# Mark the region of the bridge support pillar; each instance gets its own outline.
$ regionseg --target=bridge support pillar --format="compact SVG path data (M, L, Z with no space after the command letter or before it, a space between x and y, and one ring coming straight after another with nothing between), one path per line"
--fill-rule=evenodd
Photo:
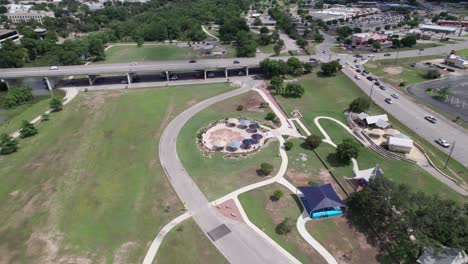
M88 75L88 79L90 87L91 85L92 87L96 79L96 76L94 75Z
M225 68L225 77L227 80L228 76L228 70L229 69Z
M245 67L246 76L249 76L249 68L247 67Z
M207 77L207 73L206 69L203 70L204 74L204 78L206 81Z
M52 79L48 77L44 77L45 82L49 90L52 90L55 86L55 80Z
M6 79L1 79L0 81L4 83L5 83L5 84L8 90L9 88L10 90L11 85L12 85L10 81Z
M170 81L169 71L165 71L166 75L167 82L168 81Z
M127 79L128 85L130 85L132 81L133 77L131 73L127 73Z

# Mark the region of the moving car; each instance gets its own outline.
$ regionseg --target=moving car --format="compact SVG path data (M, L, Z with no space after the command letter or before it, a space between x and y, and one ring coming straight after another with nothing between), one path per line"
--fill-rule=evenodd
M450 146L450 145L447 140L440 138L439 138L434 141L440 145L445 148L449 148Z
M356 75L354 77L355 79L360 80L362 78L360 76Z
M48 69L51 70L58 70L58 66L52 66Z
M211 72L210 72L206 75L209 77L215 77L215 73Z
M384 56L391 56L391 54L389 53L385 53Z
M387 99L383 100L389 104L392 104L393 102L391 98L385 98Z
M123 84L127 84L127 80L121 80L120 83Z
M137 62L133 62L129 65L133 66L137 65Z
M178 80L178 76L176 75L171 75L169 79L172 80Z
M435 117L428 115L424 117L426 118L425 119L432 123L436 123L437 121L437 119Z
M396 99L400 98L399 97L399 94L395 93L390 95L392 96L392 97Z
M386 90L386 87L382 85L381 85L378 87L382 90Z
M420 48L422 49L419 49L419 51L424 51L424 48Z
M237 60L234 60L233 63L234 64L238 64L241 63Z
M189 63L196 63L196 60L190 60Z

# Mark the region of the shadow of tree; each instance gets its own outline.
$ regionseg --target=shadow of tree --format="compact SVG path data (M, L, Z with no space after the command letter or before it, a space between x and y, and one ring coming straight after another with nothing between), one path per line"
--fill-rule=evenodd
M346 166L350 164L350 161L344 161L339 158L336 153L330 153L326 158L327 161L331 166L336 167L342 167Z

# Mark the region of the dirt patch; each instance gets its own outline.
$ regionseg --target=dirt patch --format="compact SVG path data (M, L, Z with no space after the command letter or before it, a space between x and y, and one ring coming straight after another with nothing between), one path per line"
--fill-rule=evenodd
M333 179L327 170L323 168L321 168L319 172L320 173L310 173L300 172L294 169L288 169L286 173L286 179L288 179L292 184L296 186L300 186L309 185L310 181L316 184L320 184L331 183Z
M386 67L382 70L386 73L392 75L398 75L402 73L404 69L403 67Z
M266 108L260 108L261 103L263 103L265 102L261 96L257 93L254 93L252 94L246 98L245 105L246 110L249 112L265 112L265 109L268 109Z
M125 57L129 55L129 48L124 48L126 49L122 49L118 52L119 56L121 56Z
M230 113L236 110L240 104L243 108L243 112L252 112L254 113L267 111L268 108L260 108L260 104L265 101L258 93L254 92L250 92L240 97L236 97L236 98L228 101L228 103L224 102L217 103L213 105L214 111L221 113ZM239 113L243 113L240 110Z
M265 207L266 210L271 217L274 223L277 224L281 223L284 219L282 215L282 211L284 211L291 205L287 203L290 200L284 198L277 201L272 201L271 199L267 200ZM295 219L291 219L292 223ZM298 214L299 216L299 212L298 210ZM288 195L290 194L285 194Z
M121 264L130 263L130 262L128 259L129 256L131 251L138 246L138 243L130 241L121 245L117 250L114 256L113 263L118 264L123 263Z

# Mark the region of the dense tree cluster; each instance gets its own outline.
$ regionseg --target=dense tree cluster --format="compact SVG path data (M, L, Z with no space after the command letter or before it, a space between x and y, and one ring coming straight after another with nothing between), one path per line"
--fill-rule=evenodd
M278 60L266 59L260 62L260 67L267 78L271 78L277 76L282 76L286 74L290 74L294 76L299 76L304 73L306 69L309 71L311 70L310 65L306 65L306 63L301 62L298 58L294 57L290 57L286 62L282 60Z
M341 70L342 66L341 65L338 61L335 60L328 63L323 63L321 66L320 76L328 77L335 76L337 72Z
M421 192L414 193L405 185L397 184L382 177L371 181L369 187L359 192L352 193L346 201L349 208L348 216L352 223L370 236L375 238L375 234L371 228L379 234L381 243L381 258L379 262L386 263L413 263L425 247L439 249L443 246L468 250L468 206L463 207L451 200L444 200L436 196L430 196Z
M17 106L24 104L33 99L34 97L32 93L32 88L29 86L22 86L20 87L13 87L9 89L4 99L3 103L3 107L7 109L16 107Z
M350 138L346 138L341 143L337 145L336 154L339 161L344 163L347 164L351 161L352 158L357 158L359 153L360 147L359 143L354 140L354 139Z

